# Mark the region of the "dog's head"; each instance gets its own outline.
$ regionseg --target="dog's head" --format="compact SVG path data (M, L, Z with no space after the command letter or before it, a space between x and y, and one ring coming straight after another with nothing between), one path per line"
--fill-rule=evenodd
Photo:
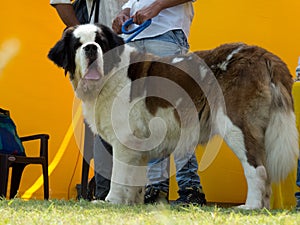
M68 28L64 32L62 37L48 53L48 58L54 62L57 65L65 70L65 74L69 73L73 87L78 97L82 99L86 94L84 93L95 93L100 86L101 78L110 72L121 61L120 56L123 50L123 46L124 42L122 38L118 36L109 28L103 25L86 24Z

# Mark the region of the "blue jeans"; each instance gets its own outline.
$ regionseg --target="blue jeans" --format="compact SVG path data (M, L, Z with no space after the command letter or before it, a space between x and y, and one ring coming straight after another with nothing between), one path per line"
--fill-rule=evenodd
M158 36L134 41L129 44L135 47L140 51L151 53L160 56L168 56L187 53L189 48L189 45L186 37L182 30L172 30ZM197 172L198 170L198 163L194 154L187 156L187 155L175 158L176 171L176 178L179 188L182 189L189 187L201 188L200 179ZM149 162L147 174L148 174L148 184L158 189L163 191L168 192L169 188L169 158L164 158L162 159L156 159Z
M166 56L170 56L174 55L187 53L189 48L189 45L185 36L185 35L182 30L173 30L165 33L161 35L154 37L137 40L134 41L129 43L131 45L135 47L138 51L143 52L151 53L155 55L163 57Z

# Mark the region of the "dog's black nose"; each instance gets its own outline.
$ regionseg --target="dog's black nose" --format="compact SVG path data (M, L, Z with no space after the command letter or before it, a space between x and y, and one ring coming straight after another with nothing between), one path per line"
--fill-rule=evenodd
M97 52L97 46L94 44L89 44L85 46L84 49L86 52Z
M96 59L97 55L97 46L94 44L89 44L83 47L83 48L87 57L88 58L93 61Z

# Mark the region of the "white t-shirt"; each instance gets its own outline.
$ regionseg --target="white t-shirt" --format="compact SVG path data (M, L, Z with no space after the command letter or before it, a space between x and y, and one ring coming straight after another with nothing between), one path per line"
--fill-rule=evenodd
M141 32L134 40L144 38L157 36L171 30L180 29L185 33L186 37L189 37L191 23L194 15L192 1L185 3L172 7L162 10L157 16L152 19L151 25ZM136 12L144 7L149 5L156 0L130 0L123 5L122 9L130 8L130 13L132 17Z
M99 23L103 24L111 28L112 24L112 22L117 15L121 10L122 5L127 1L125 0L100 0L99 20ZM57 4L71 4L71 0L50 0L50 4L52 5ZM92 6L93 0L86 0L88 9L88 13L90 14ZM91 19L91 22L95 21L94 20L94 14ZM95 14L95 9L94 12Z

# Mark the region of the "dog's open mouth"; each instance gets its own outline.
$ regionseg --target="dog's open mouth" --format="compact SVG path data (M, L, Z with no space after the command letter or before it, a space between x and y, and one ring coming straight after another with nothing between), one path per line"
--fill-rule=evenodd
M97 63L92 63L87 69L86 73L84 75L84 79L89 80L99 80L101 77L101 73L98 68Z

